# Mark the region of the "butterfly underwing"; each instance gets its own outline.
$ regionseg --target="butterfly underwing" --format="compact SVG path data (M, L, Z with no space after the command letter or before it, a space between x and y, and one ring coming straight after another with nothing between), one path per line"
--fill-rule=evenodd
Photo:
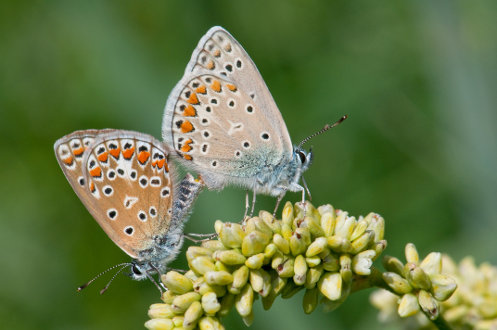
M132 258L131 269L131 277L135 279L143 279L156 272L164 272L167 264L178 254L183 242L183 224L189 213L193 203L203 186L203 182L188 174L181 182L177 183L173 167L169 164L167 151L163 143L148 135L130 131L105 129L76 131L59 139L54 146L57 160L71 186L85 206L112 241Z
M302 191L304 197L304 189L299 183L301 176L308 168L312 159L312 153L304 150L300 146L293 146L284 120L256 66L241 45L223 27L212 27L201 39L194 51L183 76L169 96L165 107L162 128L163 139L185 166L200 173L208 189L221 189L230 184L238 185L253 192L278 196L280 200L287 191Z

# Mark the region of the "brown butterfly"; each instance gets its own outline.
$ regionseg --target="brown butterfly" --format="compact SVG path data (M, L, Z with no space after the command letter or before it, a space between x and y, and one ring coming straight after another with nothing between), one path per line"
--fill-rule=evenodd
M85 206L112 241L133 258L132 262L117 265L111 269L122 266L121 271L130 265L132 279L140 280L148 277L155 283L150 275L164 272L168 263L176 257L183 243L183 225L195 199L203 186L203 181L194 179L189 173L177 186L174 171L168 162L168 153L163 144L149 135L130 131L107 129L77 131L59 139L54 146L56 157L68 181ZM86 287L92 280L79 289Z

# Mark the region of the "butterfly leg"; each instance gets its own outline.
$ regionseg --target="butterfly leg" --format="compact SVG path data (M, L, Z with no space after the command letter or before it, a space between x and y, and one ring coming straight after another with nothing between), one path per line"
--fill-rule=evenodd
M253 192L253 196L251 209L249 217L251 218L253 215L255 207L256 197L256 191L254 188Z
M205 241L213 239L217 237L217 235L216 233L206 234L201 234L191 233L187 234L184 234L183 237L195 243L201 243Z
M280 204L286 193L286 191L283 192L283 193L278 196L276 204L272 215L273 215L273 218L275 218L277 210L278 210Z
M249 207L250 203L249 205L249 192L247 189L245 199L245 210L242 222L247 218Z
M158 284L156 280L150 275L148 271L146 271L145 274L150 281L155 285L160 292L160 293L162 297L163 292L164 292L162 287Z

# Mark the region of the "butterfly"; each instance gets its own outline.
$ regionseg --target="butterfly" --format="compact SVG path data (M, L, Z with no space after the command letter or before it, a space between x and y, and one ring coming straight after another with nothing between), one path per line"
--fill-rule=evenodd
M303 150L302 146L310 137L293 147L285 122L275 102L257 68L247 53L231 34L221 27L217 26L212 28L202 37L194 51L183 76L168 97L164 112L162 128L163 139L176 153L182 164L200 173L208 189L221 189L230 183L253 191L252 213L254 206L256 194L260 193L278 197L276 208L287 191L302 192L302 203L305 199L305 189L299 183L303 173L309 168L313 156L312 151ZM313 136L322 133L345 119L345 115L339 122L327 126Z
M203 185L202 181L194 179L189 173L177 186L174 170L168 162L168 153L163 143L149 135L125 130L104 129L76 131L57 140L54 147L57 160L71 186L85 206L112 241L134 260L130 263L124 263L116 266L130 267L132 279L141 280L155 273L163 273L167 264L176 257L183 243L183 223ZM80 288L81 289L91 283L94 279Z

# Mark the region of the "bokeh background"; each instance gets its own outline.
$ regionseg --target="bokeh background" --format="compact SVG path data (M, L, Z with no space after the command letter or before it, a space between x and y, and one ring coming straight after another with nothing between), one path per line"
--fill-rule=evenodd
M448 253L458 259L471 253L477 261L497 262L497 169L497 26L495 1L407 1L398 2L293 0L285 1L62 1L5 1L0 4L0 248L0 327L7 329L140 329L147 318L147 306L159 300L156 288L150 282L134 282L120 275L105 295L97 294L110 276L103 278L78 295L76 287L110 266L129 258L107 238L69 187L55 159L52 145L57 138L79 129L111 127L141 131L160 137L162 111L169 92L180 78L198 40L213 25L223 25L240 41L258 66L280 109L295 143L346 113L351 116L341 126L311 141L316 158L306 177L316 205L330 203L355 215L376 211L386 218L387 253L402 257L405 243L414 242L422 254L435 250ZM327 314L318 309L308 317L301 309L301 294L288 301L277 300L270 312L264 312L257 302L253 329L364 329L385 328L376 321L376 311L368 304L368 291L352 295L338 310ZM203 192L187 226L187 232L211 232L216 219L239 221L244 209L244 192L232 187L221 192ZM245 328L240 318L234 312L224 322L228 329ZM275 199L259 197L257 208L272 210ZM173 268L185 267L184 255L172 264ZM287 194L287 200L298 201L299 194Z

